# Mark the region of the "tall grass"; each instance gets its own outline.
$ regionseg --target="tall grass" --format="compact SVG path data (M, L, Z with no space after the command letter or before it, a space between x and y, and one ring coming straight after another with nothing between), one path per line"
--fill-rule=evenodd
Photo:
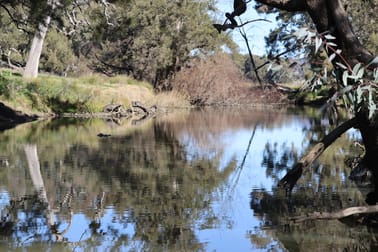
M62 113L77 112L100 112L104 106L110 103L115 103L122 104L126 107L130 106L131 99L136 99L153 96L152 86L145 82L137 81L127 76L108 77L99 75L93 75L74 78L65 78L52 75L40 74L38 78L32 79L23 79L21 75L12 72L8 70L0 70L0 100L9 104L14 108L26 112ZM133 87L132 90L127 87Z

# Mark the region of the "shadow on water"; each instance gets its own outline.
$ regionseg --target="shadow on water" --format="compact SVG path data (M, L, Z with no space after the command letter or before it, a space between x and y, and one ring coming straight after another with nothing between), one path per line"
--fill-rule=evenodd
M115 123L98 119L74 119L64 118L21 125L13 129L0 133L0 179L2 183L0 194L0 249L16 250L26 246L32 250L45 250L79 251L94 249L106 250L115 249L131 251L225 251L232 245L237 251L274 249L291 251L361 249L365 246L369 249L375 246L375 229L354 221L311 221L298 224L290 222L289 217L320 211L334 211L349 206L362 205L370 188L369 184L358 187L348 179L351 170L344 163L346 157L359 155L359 150L352 144L358 137L351 133L340 138L299 181L290 197L275 187L282 176L311 144L319 139L330 128L327 122L313 115L314 111L228 108L224 109L184 110L149 120L137 127L127 120ZM110 137L97 137L100 132ZM219 233L225 234L219 240Z

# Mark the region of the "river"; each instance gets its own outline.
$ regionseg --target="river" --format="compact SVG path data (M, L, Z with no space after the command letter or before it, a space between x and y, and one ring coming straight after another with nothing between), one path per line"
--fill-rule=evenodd
M377 230L355 220L320 220L295 223L289 218L319 212L332 212L351 206L365 205L366 194L372 189L370 183L356 183L348 179L351 169L345 165L345 159L362 155L362 150L354 143L360 139L356 131L351 130L342 136L302 175L290 196L277 186L278 182L301 156L333 127L327 120L321 118L317 109L271 109L234 107L191 110L179 110L144 121L62 118L23 124L0 133L0 251L215 251L339 251L374 250L377 246Z

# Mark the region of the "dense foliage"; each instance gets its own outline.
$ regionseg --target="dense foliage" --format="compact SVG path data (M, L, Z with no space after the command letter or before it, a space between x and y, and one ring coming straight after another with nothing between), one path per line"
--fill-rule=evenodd
M307 12L289 12L273 8L260 4L256 4L255 8L261 12L275 13L278 24L277 28L266 38L268 58L274 58L275 55L284 54L287 56L302 57L301 62L308 62L302 68L306 82L304 88L315 94L324 87L330 89L329 96L329 104L333 105L329 107L331 114L337 115L336 110L336 106L342 102L352 115L364 110L370 119L374 119L377 110L376 103L376 98L377 88L376 84L378 75L376 71L367 71L368 63L362 64L351 63L350 59L345 58L344 52L340 48L346 48L332 35L332 31L327 31L321 34L317 33L315 26ZM378 54L377 25L374 19L374 12L378 7L378 1L366 1L354 0L352 1L342 1L344 7L347 11L349 22L357 36L365 47L374 55ZM282 69L281 63L277 69ZM297 66L296 63L290 66ZM291 73L297 69L292 69Z
M156 88L170 89L166 81L171 75L182 67L191 57L202 54L211 54L219 50L226 43L230 48L234 48L233 42L224 34L218 34L212 27L212 20L209 13L215 10L213 1L169 1L165 0L151 1L34 1L21 1L4 1L1 5L0 12L2 35L0 42L3 63L24 66L32 37L39 24L43 22L48 14L52 19L41 56L40 69L57 74L65 74L89 70L110 74L128 74L138 79L144 79L154 84Z
M275 55L286 49L293 53L302 53L303 51L299 50L302 45L293 34L301 28L308 28L315 29L307 13L289 12L269 7L258 3L254 6L259 12L276 14L277 25L276 29L272 31L266 39L267 51L268 54ZM374 0L367 1L355 0L348 1L343 0L342 1L347 11L355 32L365 46L374 54L378 54L378 25L375 21L375 14L378 9L378 1ZM312 50L311 48L307 47L306 50Z

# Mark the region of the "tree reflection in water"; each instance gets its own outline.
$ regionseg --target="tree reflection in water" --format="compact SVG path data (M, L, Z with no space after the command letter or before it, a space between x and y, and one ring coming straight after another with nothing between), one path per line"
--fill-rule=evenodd
M192 155L189 159L185 147L176 138L177 129L169 123L158 122L141 127L126 127L126 133L116 131L111 138L96 138L96 124L91 128L82 122L73 120L70 124L55 121L42 125L46 129L41 129L34 123L20 132L15 141L20 144L8 145L12 152L9 173L13 172L21 186L11 185L7 188L10 198L8 203L2 205L4 211L10 209L2 223L3 243L7 243L9 247L18 247L22 244L35 244L39 241L47 242L64 241L68 248L75 249L109 246L114 249L119 248L141 251L150 250L178 250L193 251L204 250L204 244L198 240L194 232L195 221L202 220L204 226L209 225L217 220L211 209L212 191L223 182L236 167L236 160L230 160L221 170L219 164L222 153L214 153L209 156ZM72 239L64 238L63 230L69 229L73 221L70 212L83 213L88 220L85 228L80 226L81 234ZM25 149L27 159L20 146L25 140L34 142L32 151ZM119 227L126 227L131 225L133 232L122 232ZM32 182L35 189L31 190L29 176L33 177ZM51 213L55 214L53 222L49 221ZM42 193L31 193L41 189ZM39 163L36 151L38 145ZM89 137L82 142L81 137ZM31 155L35 161L29 161ZM50 246L46 243L44 250ZM34 162L39 164L29 165Z
M288 251L374 251L378 250L377 235L377 215L356 215L336 220L311 220L305 216L326 215L323 213L333 213L354 206L362 206L367 205L365 201L369 191L373 190L375 186L367 181L358 181L366 183L355 183L347 178L352 171L345 163L345 156L352 159L361 155L361 153L348 135L344 135L328 149L324 153L314 165L301 176L291 193L288 196L282 188L275 188L270 192L264 190L252 189L250 206L256 216L260 219L261 228L268 231L258 235L254 233L250 235L252 242L264 244L267 235L277 238ZM298 151L289 146L266 143L262 164L266 169L267 176L272 177L277 185L282 175L286 173L298 160ZM310 143L318 141L328 130L321 126L320 120L314 120L309 135ZM301 219L309 219L300 223L295 222ZM304 218L296 218L300 215Z
M298 158L312 142L322 137L324 121L313 117L299 116L305 137L299 147L288 142L281 144L266 140L254 141L262 132L281 127L293 119L286 112L236 108L224 110L182 111L174 116L168 115L161 119L150 120L136 127L126 120L117 125L95 120L61 119L25 125L0 133L0 153L4 162L0 162L0 180L4 182L0 200L2 219L0 230L0 249L11 250L26 246L39 250L80 251L88 249L142 251L203 251L208 249L207 240L199 235L202 230L217 230L222 224L230 231L235 223L234 217L222 212L226 207L232 209L240 206L228 206L237 202L233 197L250 172L266 171L264 175L276 184L286 171ZM323 250L350 248L371 244L368 227L362 225L349 227L353 222L330 221L295 224L287 220L291 217L314 211L334 211L345 207L363 204L364 198L370 187L358 188L347 179L350 172L339 153L350 155L350 139L344 136L324 154L311 170L303 175L289 199L282 190L259 187L252 190L250 206L261 224L256 230L238 231L243 238L247 235L254 247L265 249L274 241L281 243L278 247L293 250L316 249L321 246ZM45 196L35 192L36 184L32 178L24 148L26 143L32 143L36 146ZM228 152L230 146L223 140L227 136L233 138L239 131L245 131L251 144L239 146L237 155ZM264 169L249 167L252 156ZM99 132L110 133L112 137L102 138L96 137ZM254 155L259 144L265 147L259 156ZM246 213L250 214L248 198L246 198ZM327 239L331 235L336 235L341 240ZM220 211L213 204L224 204ZM365 239L361 242L357 240L361 237ZM249 191L243 196L248 197Z

